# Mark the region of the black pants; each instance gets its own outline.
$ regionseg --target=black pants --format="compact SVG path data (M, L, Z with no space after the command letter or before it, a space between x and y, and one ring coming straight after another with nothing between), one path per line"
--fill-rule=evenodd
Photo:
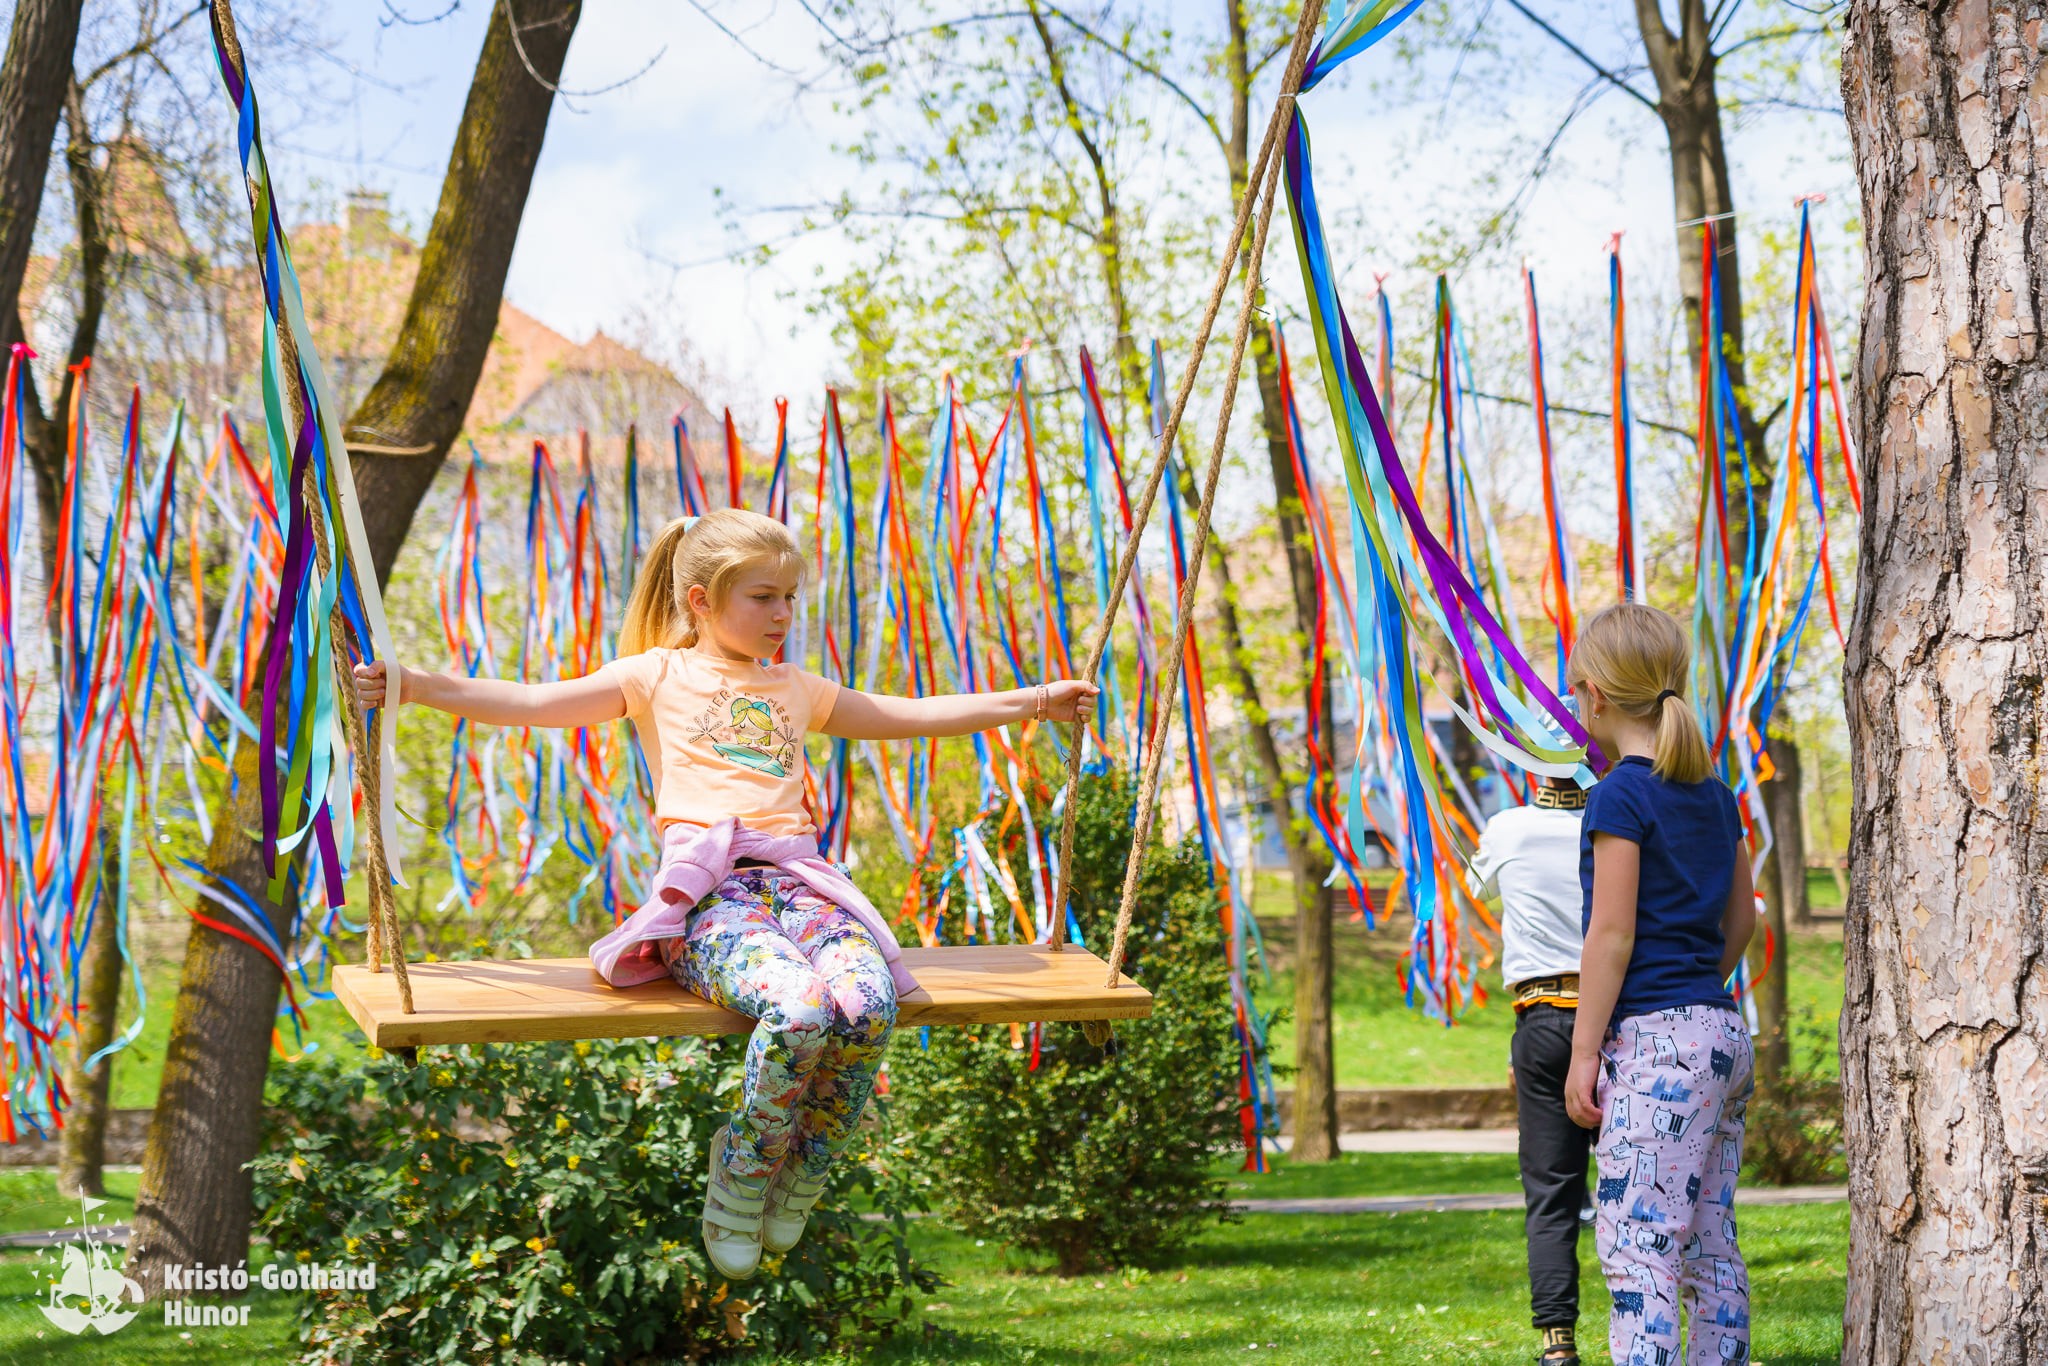
M1533 1324L1537 1328L1576 1325L1579 1273L1576 1252L1581 1210L1586 1198L1588 1159L1594 1133L1572 1121L1565 1107L1565 1087L1570 1065L1575 1011L1547 1004L1534 1004L1518 1015L1511 1046L1518 1110L1520 1172L1525 1192L1527 1253Z

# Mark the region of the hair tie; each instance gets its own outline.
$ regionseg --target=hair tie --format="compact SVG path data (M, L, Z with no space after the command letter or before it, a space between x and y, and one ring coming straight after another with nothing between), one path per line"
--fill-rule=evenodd
M1665 689L1658 694L1655 705L1661 707L1666 699L1681 697L1680 693L1672 689Z

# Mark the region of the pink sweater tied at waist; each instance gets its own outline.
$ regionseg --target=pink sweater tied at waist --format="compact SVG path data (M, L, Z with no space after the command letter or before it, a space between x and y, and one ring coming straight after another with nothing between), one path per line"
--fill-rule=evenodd
M801 880L816 894L853 914L868 928L881 949L899 998L917 986L903 962L894 935L878 911L840 869L820 855L814 835L764 835L728 818L709 827L672 822L663 833L662 861L651 897L640 908L590 947L590 958L598 974L613 987L629 987L668 976L658 941L683 936L689 915L699 901L730 877L739 858L757 859Z

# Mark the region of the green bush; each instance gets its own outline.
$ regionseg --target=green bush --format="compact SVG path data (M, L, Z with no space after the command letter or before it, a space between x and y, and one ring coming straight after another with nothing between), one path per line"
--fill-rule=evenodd
M1237 1056L1216 893L1198 843L1150 849L1125 969L1155 995L1154 1014L1147 1020L1117 1022L1114 1053L1088 1045L1078 1024L1048 1024L1036 1071L1006 1025L931 1030L923 1047L916 1029L901 1032L889 1053L892 1096L900 1137L935 1209L958 1228L1051 1257L1063 1276L1101 1265L1148 1265L1165 1261L1204 1223L1229 1216L1224 1183L1211 1175L1211 1161L1234 1139ZM1130 844L1133 792L1120 778L1102 775L1083 782L1077 819L1073 900L1089 946L1106 955Z
M254 1166L260 1227L284 1259L376 1263L375 1288L311 1292L301 1328L308 1361L571 1361L698 1360L728 1351L806 1352L885 1335L938 1276L911 1261L900 1220L868 1221L847 1209L849 1193L863 1188L873 1209L896 1213L899 1195L860 1161L843 1161L800 1246L749 1282L729 1286L707 1266L699 1235L708 1146L741 1080L737 1042L696 1040L465 1046L426 1050L416 1068L381 1055L353 1069L318 1061L273 1069L269 1139Z
M1842 1180L1847 1172L1842 1153L1842 1103L1840 1079L1829 1064L1827 1028L1810 1010L1795 1022L1791 1031L1794 1062L1785 1075L1767 1083L1760 1078L1746 1114L1743 1159L1750 1181L1769 1186L1818 1184Z

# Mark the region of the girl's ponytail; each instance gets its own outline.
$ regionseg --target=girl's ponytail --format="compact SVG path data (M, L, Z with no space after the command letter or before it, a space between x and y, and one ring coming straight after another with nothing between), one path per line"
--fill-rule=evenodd
M1710 757L1694 708L1683 696L1691 664L1691 644L1679 624L1669 614L1639 602L1620 602L1602 610L1586 621L1574 643L1567 667L1571 683L1592 682L1624 713L1653 722L1655 732L1653 772L1676 784L1701 782L1713 774Z
M618 653L623 656L637 654L655 648L683 648L695 643L696 623L683 605L675 584L678 552L695 518L678 517L663 528L641 562L620 630Z
M1693 707L1676 690L1666 689L1661 694L1655 729L1653 772L1669 781L1688 784L1702 781L1711 775L1711 764L1706 742Z

